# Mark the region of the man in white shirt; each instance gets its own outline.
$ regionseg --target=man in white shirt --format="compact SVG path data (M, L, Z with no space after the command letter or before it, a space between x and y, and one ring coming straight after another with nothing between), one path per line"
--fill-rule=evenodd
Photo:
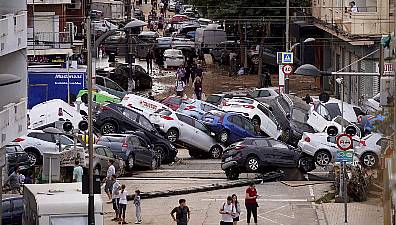
M113 166L114 162L111 158L108 162L109 168L108 167L106 178L104 179L105 185L105 191L109 199L110 204L112 201L112 188L114 181L112 180L112 176L115 175L116 175L116 171L114 165Z
M224 206L220 209L219 213L222 215L221 222L222 225L233 225L233 217L236 213L236 211L235 207L232 203L232 197L230 196L227 197L227 202L222 205Z

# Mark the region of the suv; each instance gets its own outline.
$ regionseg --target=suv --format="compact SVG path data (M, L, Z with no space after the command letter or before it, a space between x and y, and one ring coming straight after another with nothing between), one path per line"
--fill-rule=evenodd
M9 197L5 197L5 195L3 195L2 203L2 223L8 225L18 225L22 224L23 212L24 210L23 197L15 197L17 196Z
M72 139L64 135L60 135L60 142L61 146L57 143L59 139L55 134L44 133L43 131L37 130L30 130L27 135L17 138L13 141L14 145L16 143L20 145L28 155L32 165L41 165L42 161L42 157L43 153L48 152L59 152L59 149L63 149L67 145L71 145L74 143Z
M131 134L109 134L103 136L98 139L97 144L109 147L113 153L117 155L123 159L126 163L127 169L132 170L134 166L147 167L152 169L156 169L160 163L156 153L153 151L152 146L143 139L138 136Z
M20 169L29 169L31 165L31 162L27 153L23 151L23 150L20 145L12 144L10 144L5 146L6 153L6 157L8 169L8 174L11 174L11 172L15 166L19 166Z

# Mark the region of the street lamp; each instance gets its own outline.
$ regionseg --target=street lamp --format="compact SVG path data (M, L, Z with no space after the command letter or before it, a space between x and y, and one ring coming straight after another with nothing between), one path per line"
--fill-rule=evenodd
M307 43L316 41L316 39L314 38L308 38L306 39L301 43ZM298 42L296 43L291 46L290 51L293 51L295 47L296 47L301 44L300 42Z

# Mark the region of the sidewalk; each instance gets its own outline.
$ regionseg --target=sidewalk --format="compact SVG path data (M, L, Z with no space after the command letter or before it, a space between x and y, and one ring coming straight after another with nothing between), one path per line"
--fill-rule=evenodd
M375 203L365 202L359 203L355 202L351 203L348 203L347 207L348 211L348 225L383 225L383 210L378 201ZM324 203L322 205L326 220L328 225L344 225L344 204L340 203Z

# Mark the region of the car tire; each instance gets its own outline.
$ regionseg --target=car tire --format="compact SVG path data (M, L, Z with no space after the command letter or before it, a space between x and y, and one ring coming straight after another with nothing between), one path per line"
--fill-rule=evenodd
M331 161L331 154L326 150L319 150L319 151L315 153L314 159L316 164L320 166L324 166L328 165Z
M246 161L246 165L247 169L251 172L256 172L258 171L260 167L260 163L259 159L255 156L249 156Z
M216 145L212 147L209 152L210 158L217 159L221 158L223 150L221 146L217 145Z
M302 156L299 160L299 168L302 172L307 173L315 169L315 164L314 160L312 156Z
M164 147L160 145L156 145L154 148L154 151L157 152L160 157L161 161L161 163L164 163L169 161L167 152Z
M232 180L238 180L240 174L237 169L233 168L229 168L225 170L225 172L227 179Z
M118 131L116 124L113 122L105 122L105 123L101 125L100 130L102 134L104 134L117 133Z
M127 167L130 172L134 167L135 165L135 159L133 155L129 155L126 162Z
M371 152L365 152L361 157L361 162L364 167L369 168L373 168L377 167L378 163L378 158L376 154Z
M37 165L41 165L42 161L41 159L41 155L39 155L38 150L33 148L29 148L24 151L27 153L28 157L31 162L31 166Z
M172 143L174 143L178 140L179 136L179 132L176 128L172 128L168 130L166 134L166 138Z
M218 137L218 141L222 143L227 143L229 138L229 134L228 131L224 130L223 130L219 132Z

